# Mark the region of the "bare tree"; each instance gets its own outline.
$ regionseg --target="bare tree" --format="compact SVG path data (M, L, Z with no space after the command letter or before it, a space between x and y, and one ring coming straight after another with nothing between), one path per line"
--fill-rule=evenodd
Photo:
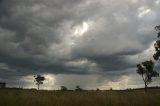
M147 86L152 82L152 78L154 77L158 77L159 75L159 73L158 72L154 70L154 65L155 63L151 60L147 61L145 61L140 64L137 65L137 73L141 75L145 85L145 91L147 91ZM160 40L157 40L155 44L154 45L156 53L153 55L154 60L157 61L158 61L160 54ZM157 36L159 39L160 35L160 26L156 26L155 29L157 32L158 30Z
M38 88L39 91L39 89L40 84L43 84L43 82L45 79L45 77L40 75L35 75L34 78L35 78L34 83L35 81Z

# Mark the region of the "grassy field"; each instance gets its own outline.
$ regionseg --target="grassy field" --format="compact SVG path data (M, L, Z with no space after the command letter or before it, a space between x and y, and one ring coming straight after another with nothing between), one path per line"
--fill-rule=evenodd
M87 91L89 92L81 91L83 92L67 91L64 92L60 91L46 91L26 90L14 90L8 89L10 90L4 89L0 89L0 106L160 106L160 90L150 90L146 93L142 90L136 90L116 91Z

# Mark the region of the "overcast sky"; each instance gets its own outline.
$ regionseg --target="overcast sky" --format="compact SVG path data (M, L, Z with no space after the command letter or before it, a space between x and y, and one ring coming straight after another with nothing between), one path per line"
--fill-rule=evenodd
M40 87L44 89L59 89L59 86L63 85L73 90L77 84L78 85L85 89L94 89L98 88L103 89L122 89L136 87L143 87L143 82L140 76L136 72L136 64L137 64L145 60L151 59L154 52L153 44L156 39L156 32L154 31L154 27L160 24L160 0L85 0L0 0L0 81L6 82L8 86L14 87L35 88L35 85L33 76L37 74L45 75L46 79L45 83ZM160 85L160 79L157 77L151 85Z

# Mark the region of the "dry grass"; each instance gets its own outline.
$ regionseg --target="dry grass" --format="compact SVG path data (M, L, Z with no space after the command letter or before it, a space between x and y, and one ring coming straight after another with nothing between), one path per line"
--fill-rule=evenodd
M5 89L7 90L0 90L0 106L160 106L160 90L150 90L146 93L145 94L143 90L138 90L120 91L100 91L78 92L68 91L64 92L58 91L48 91L20 90L9 90Z

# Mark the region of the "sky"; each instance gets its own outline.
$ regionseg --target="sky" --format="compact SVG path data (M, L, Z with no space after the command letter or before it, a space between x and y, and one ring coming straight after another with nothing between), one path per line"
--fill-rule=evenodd
M109 88L118 89L135 88L144 86L142 79L136 72L136 65L143 61L152 59L154 51L153 45L156 39L156 32L153 28L157 25L160 25L160 0L84 0L0 0L0 81L6 82L8 87L36 88L33 76L39 74L46 77L45 83L39 87L43 89L55 90L60 88L60 86L65 86L70 89L74 89L78 85L85 89L111 89ZM160 86L160 78L155 78L150 86Z

